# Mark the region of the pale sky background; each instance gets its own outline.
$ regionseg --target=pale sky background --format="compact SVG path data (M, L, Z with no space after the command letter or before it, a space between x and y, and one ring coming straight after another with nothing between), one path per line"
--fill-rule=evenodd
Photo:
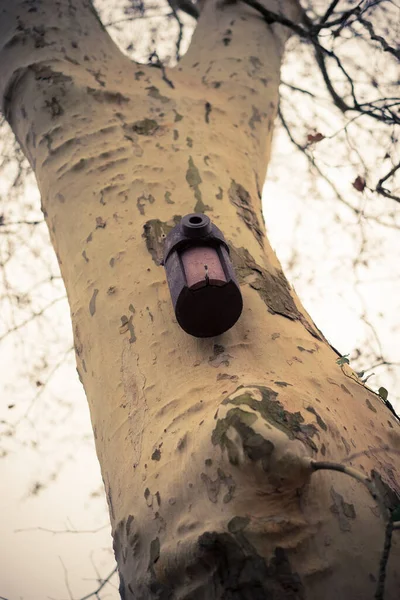
M108 517L99 467L95 453L87 404L76 374L68 307L65 300L61 300L46 312L46 318L30 324L0 343L1 384L0 429L0 459L0 596L10 600L78 599L97 588L97 579L107 576L114 566ZM399 362L400 293L399 230L361 222L334 198L324 182L314 186L303 176L308 166L288 143L284 133L280 130L275 137L275 151L263 197L263 207L269 237L289 276L307 310L332 344L344 354L367 348L366 339L379 352L374 336L359 316L364 310L370 323L377 329L386 359ZM36 261L32 261L32 252L17 250L11 278L22 290L33 287L34 307L39 308L64 295L61 283L36 285L58 271L53 251L44 245L47 235L44 224L23 230L22 237L29 236L30 248L37 249ZM331 163L326 168L347 199L356 205L369 199L355 191L351 184L357 174L351 166ZM368 383L374 391L382 385L389 389L389 397L399 411L398 370L391 373L379 366ZM360 250L360 226L368 231L368 266L357 266L359 284L354 283L354 265ZM400 225L400 214L393 201L374 198L374 210L380 215L397 210L393 221ZM0 332L14 324L14 317L6 301L1 304ZM33 206L28 218L40 217L38 192L31 185L26 191ZM115 575L102 594L101 599L118 600L118 579ZM372 365L362 355L354 365L365 370ZM290 62L283 74L283 79L290 77ZM11 220L22 218L15 207ZM0 234L0 253L7 243ZM329 141L324 141L315 152L322 152ZM8 424L20 421L16 430ZM37 387L37 380L48 385ZM9 214L5 205L0 211Z

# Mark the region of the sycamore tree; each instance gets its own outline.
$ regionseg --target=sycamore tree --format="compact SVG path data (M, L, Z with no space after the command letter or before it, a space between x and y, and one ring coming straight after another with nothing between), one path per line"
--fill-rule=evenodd
M322 45L321 36L328 27L361 26L395 59L399 53L371 25L359 3L337 12L339 2L328 3L317 21L295 1L171 3L172 14L181 9L199 19L188 50L173 69L165 67L157 56L148 66L130 61L110 38L89 0L3 0L0 7L0 106L37 178L44 215L68 295L78 372L89 403L94 436L108 503L122 599L280 599L397 598L400 582L398 527L400 498L400 425L383 388L377 396L328 343L291 288L267 239L261 212L261 192L270 156L273 125L278 114L289 133L291 125L279 107L280 68L285 45L291 35L308 40L333 104L342 112L375 120L377 129L398 124L398 102L363 102L338 57ZM162 264L164 239L184 214L207 213L226 236L245 304L237 325L217 338L195 338L185 334L176 321ZM396 202L398 197L388 185L398 169L394 163L376 182L375 191ZM328 67L332 60L352 88L347 97ZM317 144L324 136L316 130L307 142ZM361 175L353 184L362 192L367 184ZM306 144L301 150L316 163ZM177 55L183 35L179 28Z

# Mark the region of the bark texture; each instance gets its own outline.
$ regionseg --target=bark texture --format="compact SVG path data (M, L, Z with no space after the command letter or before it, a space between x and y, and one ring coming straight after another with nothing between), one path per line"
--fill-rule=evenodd
M336 355L305 311L286 279L265 235L260 199L270 152L273 123L277 111L279 72L286 33L275 25L267 25L254 10L239 3L225 4L207 0L188 54L166 79L159 69L131 63L111 42L87 0L2 1L0 20L0 93L3 109L36 174L44 212L66 286L70 305L78 370L87 395L110 513L115 553L121 577L120 596L128 600L175 599L200 600L235 599L316 600L373 598L384 539L384 524L376 503L360 483L341 473L322 471L311 476L310 459L346 463L365 473L378 472L394 506L399 490L399 464L400 426L375 394L367 390L348 367L339 368ZM163 238L183 214L205 211L228 238L244 297L244 313L234 328L216 339L196 339L184 334L175 321L161 262ZM400 586L400 545L395 531L386 584L386 600L396 600ZM282 1L278 7L295 17L297 7Z

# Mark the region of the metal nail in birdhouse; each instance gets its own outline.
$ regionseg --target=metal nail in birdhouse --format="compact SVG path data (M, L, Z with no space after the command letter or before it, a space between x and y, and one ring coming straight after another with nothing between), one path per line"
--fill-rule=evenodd
M208 216L200 213L185 215L178 225L173 228L165 239L164 254L164 264L173 305L178 323L188 333L196 337L210 337L219 335L231 328L237 321L242 311L243 305L242 297L229 256L229 248L221 231L210 220Z

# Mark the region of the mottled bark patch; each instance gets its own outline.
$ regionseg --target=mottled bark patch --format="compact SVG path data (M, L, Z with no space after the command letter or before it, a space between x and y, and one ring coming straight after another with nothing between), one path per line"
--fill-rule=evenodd
M389 481L385 481L379 473L374 470L371 471L371 478L379 493L379 498L381 498L384 504L384 508L388 509L392 513L400 508L400 482L395 478L392 468L383 466L383 470L384 470Z
M161 94L156 86L151 86L145 89L149 90L148 91L148 96L149 96L158 100L162 103L164 104L169 102L171 100L167 97L162 95Z
M236 248L230 243L232 261L240 284L247 284L257 291L269 310L273 314L278 314L292 320L299 320L307 330L317 339L322 340L320 333L297 308L291 293L290 286L282 271L277 271L273 274L257 264L246 248Z
M344 384L341 384L340 386L343 391L347 394L352 396L353 395Z
M137 198L137 207L141 215L145 215L145 210L146 204L152 204L156 201L155 200L154 196L151 194L143 194Z
M218 200L222 200L223 196L223 190L219 185L218 190L219 190L217 194L215 196Z
M205 213L205 211L211 211L213 210L212 207L206 204L201 199L196 202L194 209L195 214L196 213Z
M213 349L213 354L209 358L209 364L216 368L222 365L228 367L230 363L230 359L234 358L230 354L225 351L225 347L219 344L214 344Z
M129 330L130 336L129 341L130 343L134 343L136 341L136 337L134 328L133 323L133 316L132 314L129 318L125 315L121 315L121 325L119 329L120 334L124 334L128 332Z
M262 118L262 116L259 110L254 106L252 106L252 115L248 123L251 129L255 131L256 127L255 123L257 123L261 122Z
M238 215L252 232L263 249L264 243L264 233L261 227L256 213L253 206L249 192L241 185L236 183L234 180L231 180L231 185L228 191L228 195L231 202L236 208Z
M315 350L317 349L307 349L301 346L297 346L298 350L301 352L306 352L311 354L317 351Z
M150 568L159 560L160 556L160 541L158 537L157 537L151 541L150 546L150 551L149 568Z
M151 136L156 132L159 126L156 120L146 118L142 120L137 121L132 124L132 130L139 135L147 136Z
M184 117L180 114L174 109L173 110L173 111L175 114L174 122L178 122L182 120L183 118Z
M233 464L238 464L238 451L236 447L227 435L228 428L233 427L237 431L242 439L244 452L252 460L257 461L261 459L264 470L268 470L269 464L269 458L273 450L273 444L254 431L251 427L256 421L260 417L285 433L289 439L298 439L314 451L318 450L312 439L318 432L315 426L311 424L304 424L304 419L300 412L292 413L286 411L281 403L277 399L278 393L267 387L261 386L252 386L261 396L260 400L251 390L240 386L236 391L243 389L243 393L233 398L231 394L223 400L222 404L232 404L235 408L229 410L224 419L219 419L212 436L212 444L227 448L228 456ZM248 406L255 412L250 413L242 408Z
M210 115L212 108L211 104L208 102L206 102L205 105L205 121L208 125L210 122Z
M152 454L151 459L155 461L160 461L161 457L161 453L160 449L155 449L153 453Z
M96 218L96 229L103 229L106 227L106 223L101 216L97 217Z
M236 382L238 381L238 377L237 375L233 375L226 373L218 373L217 377L217 381L222 381L226 380L234 382Z
M377 411L375 407L373 406L369 399L366 399L366 404L368 408L372 411L376 413Z
M145 240L147 249L151 255L154 262L158 266L162 265L163 261L164 247L164 240L173 227L179 223L182 217L178 216L174 216L172 220L167 222L163 222L158 219L149 220L144 226L143 231L143 236Z
M356 518L356 514L355 509L353 504L346 503L341 495L335 491L333 487L331 489L331 495L333 502L330 508L331 512L337 517L341 531L345 532L351 530L351 525L349 520L353 520Z
M52 118L55 118L61 116L64 112L64 110L61 105L57 97L56 96L52 96L49 100L45 100L45 106L48 108Z
M341 438L341 439L347 455L350 453L351 447L349 443L347 441L342 435Z
M217 476L214 480L206 474L204 473L201 474L201 479L205 486L209 500L213 503L217 503L218 501L221 490L225 487L225 493L222 499L223 503L229 503L233 497L236 485L233 479L230 475L225 475L225 473L219 468L217 472Z
M153 503L153 496L150 491L149 488L146 488L144 492L144 496L146 503L148 507L152 507Z
M314 408L310 406L309 406L305 409L309 412L315 415L318 425L325 431L327 431L327 426L323 420Z
M171 196L171 192L167 191L166 191L164 195L164 199L167 204L172 204L176 203L172 200Z
M230 520L232 533L207 532L201 535L198 540L198 549L194 558L192 567L187 569L188 574L199 572L197 564L204 565L208 572L204 576L199 597L206 597L210 600L218 600L222 598L238 599L265 599L270 598L276 600L305 600L304 591L299 575L293 572L285 550L279 547L275 549L274 554L268 563L257 551L245 536L242 529L237 527L242 522Z
M89 303L89 311L92 317L94 315L96 311L96 299L99 292L98 288L97 290L96 288L93 292L91 299Z
M240 532L244 530L250 522L250 518L246 517L236 516L231 519L228 523L227 527L229 532L233 534L239 533Z
M190 155L188 163L188 168L186 174L186 179L188 183L190 188L194 191L195 198L198 202L202 200L202 196L200 188L202 181L199 171L197 167L194 163L193 159Z
M87 87L87 93L95 100L100 103L104 103L121 105L129 102L129 98L123 95L119 92L115 92Z
M53 70L50 66L46 65L38 64L31 64L30 69L34 72L36 81L44 80L49 82L53 84L72 83L73 79L69 76L61 72Z
M113 538L113 547L116 561L120 567L128 561L128 557L131 560L136 558L142 550L141 545L141 540L137 525L136 524L133 515L129 515L127 519L122 519L115 527L112 534Z

